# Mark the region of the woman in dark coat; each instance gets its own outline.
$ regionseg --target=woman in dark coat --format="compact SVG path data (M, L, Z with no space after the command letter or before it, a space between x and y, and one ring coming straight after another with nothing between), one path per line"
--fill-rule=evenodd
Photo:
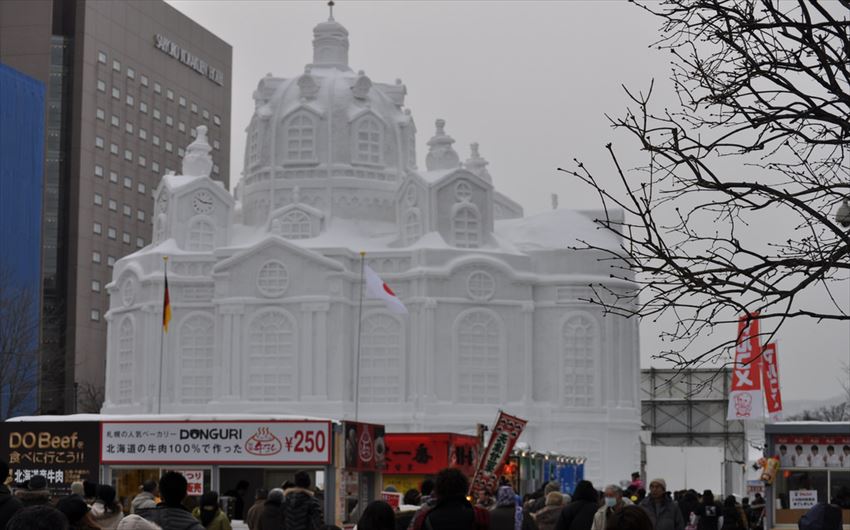
M722 512L723 520L721 530L746 530L746 526L744 522L734 496L730 495L725 498Z
M269 492L259 522L259 530L284 530L284 513L283 511L284 491L276 487Z
M505 485L500 487L497 491L496 500L496 506L490 513L490 530L537 530L537 525L528 513L524 511L517 501L517 497L513 489L509 486Z
M592 526L594 516L598 508L598 498L597 493L593 485L590 481L583 480L578 483L572 497L572 499L562 511L555 528L557 530L590 530Z

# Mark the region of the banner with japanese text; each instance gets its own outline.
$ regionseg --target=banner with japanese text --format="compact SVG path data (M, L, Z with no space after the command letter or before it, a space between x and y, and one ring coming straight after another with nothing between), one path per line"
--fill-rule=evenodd
M386 456L385 429L384 425L346 421L342 423L345 436L344 468L349 471L383 471L386 466Z
M777 353L777 347L775 343L767 343L762 350L762 371L764 390L768 415L771 421L776 421L781 419L782 411L782 403L780 386Z
M490 439L473 478L470 489L473 499L477 499L485 491L494 492L498 485L498 480L515 444L523 431L527 421L500 411L499 416L492 431Z
M186 463L289 464L329 464L331 460L331 425L329 421L310 420L296 421L279 420L259 421L240 421L234 421L102 422L101 427L101 460L104 464L141 463Z
M100 433L97 422L1 422L0 427L0 457L9 462L11 477L17 483L22 483L37 475L45 476L50 489L57 495L70 493L71 482L87 480L99 482L99 470L98 449Z
M755 420L764 418L764 410L761 386L761 375L762 365L758 315L756 314L749 318L745 315L740 317L732 378L727 415L727 420Z

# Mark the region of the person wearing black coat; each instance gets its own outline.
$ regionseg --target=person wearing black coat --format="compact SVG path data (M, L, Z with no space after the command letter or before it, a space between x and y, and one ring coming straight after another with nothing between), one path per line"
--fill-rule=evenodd
M269 491L261 514L258 523L256 530L283 530L285 525L283 505L284 499L284 493L282 489L276 488Z
M590 530L593 523L594 516L598 508L598 498L597 493L593 485L590 481L582 480L577 485L572 497L571 502L567 504L561 512L556 525L555 530Z
M23 508L21 501L14 497L9 489L4 483L9 474L9 468L8 463L4 460L0 460L0 486L0 528L4 528L9 520L17 512Z
M746 530L746 526L741 516L740 510L734 497L730 495L725 499L722 513L723 519L721 530Z

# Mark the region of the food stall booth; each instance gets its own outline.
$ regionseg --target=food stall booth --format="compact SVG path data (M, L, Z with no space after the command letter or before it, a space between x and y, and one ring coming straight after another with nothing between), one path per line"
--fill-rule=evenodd
M850 422L785 422L765 425L766 450L763 461L764 469L766 509L764 529L796 528L801 516L817 502L829 502L838 499L842 508L843 529L850 530Z
M560 492L571 494L578 482L584 478L584 458L568 456L552 453L545 453L518 449L514 449L503 470L503 474L518 494L523 495L532 493L553 480L560 482Z
M386 467L383 478L383 489L393 486L401 495L410 489L419 489L423 480L433 476L446 467L457 467L469 478L473 478L480 451L480 441L478 437L451 433L387 433L385 437L386 445Z
M384 425L346 421L342 423L338 440L335 461L343 464L336 467L336 483L338 487L336 498L336 525L342 528L350 528L355 525L366 506L374 500L379 499L382 481L382 473L386 465L386 446Z

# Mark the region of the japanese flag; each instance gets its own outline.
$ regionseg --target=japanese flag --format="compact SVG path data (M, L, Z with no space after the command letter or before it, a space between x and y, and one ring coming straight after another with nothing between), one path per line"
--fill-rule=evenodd
M366 294L368 298L383 300L389 312L397 314L407 314L408 312L404 305L390 288L377 274L374 270L367 265L364 265L364 275L366 283Z

